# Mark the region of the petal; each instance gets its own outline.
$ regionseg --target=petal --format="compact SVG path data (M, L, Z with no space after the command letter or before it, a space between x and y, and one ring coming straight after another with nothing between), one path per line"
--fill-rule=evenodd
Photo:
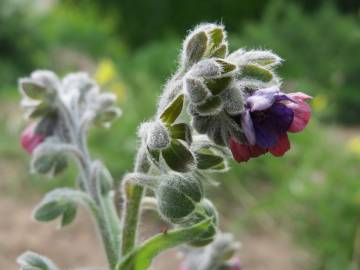
M291 99L295 100L296 101L304 101L308 99L312 99L312 97L302 92L297 92L293 93L290 93L286 95Z
M290 148L290 143L288 137L289 136L285 133L279 137L279 140L276 145L270 148L269 147L269 151L273 154L272 155L279 157L279 156L283 156Z
M288 130L290 132L294 132L294 133L302 131L307 125L311 117L311 107L306 103L302 101L300 101L296 103L291 103L286 106L292 109L294 113L294 117L292 122Z
M255 146L249 146L250 153L251 157L257 157L264 154L268 152L268 150L257 145L253 145Z
M293 120L294 114L293 110L289 108L285 105L281 103L275 103L272 107L265 111L259 112L255 112L251 114L255 130L256 138L256 144L263 148L269 148L273 146L278 142L279 136L287 131Z
M239 143L239 142L235 140L237 139L231 138L229 140L229 146L233 156L235 160L239 162L248 161L250 158L250 153L249 146L244 144Z
M247 110L242 114L241 121L241 125L247 139L250 145L254 145L256 140L255 136L255 132L252 120L250 114L249 110Z
M278 86L274 86L262 89L261 89L255 92L254 94L247 98L247 103L250 108L251 111L259 111L267 109L272 106L275 101L276 97L280 92L280 90Z
M39 133L36 133L37 124L36 123L32 123L25 129L21 135L20 142L23 148L30 154L32 154L33 150L41 143L44 141L44 136Z

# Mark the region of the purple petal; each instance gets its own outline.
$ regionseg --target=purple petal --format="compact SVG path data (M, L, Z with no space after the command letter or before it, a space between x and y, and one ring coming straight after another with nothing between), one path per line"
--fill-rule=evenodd
M256 141L255 134L255 132L252 120L250 116L250 114L249 110L244 110L246 111L242 114L241 121L241 125L245 134L246 137L250 145L254 145Z
M251 111L260 111L265 110L272 106L276 99L276 97L280 92L280 90L278 86L274 86L270 87L258 90L251 96L247 98L247 103L250 108Z
M269 109L264 111L258 112L253 112L251 115L255 131L256 139L256 144L264 148L268 148L274 146L278 141L280 136L287 131L292 122L294 115L293 111L289 108L287 108L284 104L280 103L274 103Z

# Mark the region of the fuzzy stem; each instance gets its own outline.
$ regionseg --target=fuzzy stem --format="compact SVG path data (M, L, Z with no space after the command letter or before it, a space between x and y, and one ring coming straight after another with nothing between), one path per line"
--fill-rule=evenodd
M124 205L123 204L122 230L121 254L125 255L132 251L135 245L137 237L138 226L140 214L141 205L141 201L145 191L144 187L131 183L131 181L127 181L123 183ZM145 173L149 171L150 165L146 155L146 148L143 146L141 146L138 151L134 171L136 172Z
M119 231L115 228L119 228L116 211L112 210L116 207L108 204L112 202L100 195L100 187L91 176L91 171L92 161L88 150L86 134L81 128L81 127L75 124L79 122L78 116L71 113L67 106L60 100L58 102L60 110L63 114L64 120L70 134L70 142L80 151L82 159L79 161L82 181L85 187L86 191L91 197L98 207L99 211L95 214L93 213L94 218L103 243L108 262L110 269L114 269L118 261L119 251ZM114 224L116 221L118 224Z

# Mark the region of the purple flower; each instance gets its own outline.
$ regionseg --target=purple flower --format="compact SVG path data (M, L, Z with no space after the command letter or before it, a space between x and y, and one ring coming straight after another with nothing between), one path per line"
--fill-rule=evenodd
M246 99L246 109L242 114L234 117L235 121L241 126L245 134L247 142L243 143L238 142L234 137L230 138L229 142L229 146L233 154L234 159L240 162L249 160L249 159L269 152L276 156L281 156L290 149L290 143L286 132L299 132L303 130L307 124L311 116L311 111L310 106L304 101L312 97L300 92L296 93L285 94L280 91L279 87L274 86L267 88L258 90Z

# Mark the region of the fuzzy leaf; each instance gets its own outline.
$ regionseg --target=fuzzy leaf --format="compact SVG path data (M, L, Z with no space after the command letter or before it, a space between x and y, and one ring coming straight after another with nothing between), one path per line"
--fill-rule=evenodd
M223 44L217 48L211 53L212 57L224 58L227 55L228 49L226 44Z
M272 80L273 76L273 74L268 70L258 65L254 64L247 64L241 67L240 77L247 77L265 82L268 82Z
M223 77L214 79L210 79L206 80L206 85L209 89L213 95L217 95L223 92L228 86L232 80L232 77L228 76L230 77Z
M224 162L224 158L218 155L212 154L207 154L198 152L194 155L196 155L197 164L197 168L203 170L216 168L218 166L222 163Z
M224 31L222 27L217 27L213 29L208 33L210 37L210 43L213 49L219 46L222 42L224 38Z
M186 142L190 145L192 141L192 139L191 130L188 124L184 123L177 123L179 124L175 124L170 127L170 135L172 139L180 139Z
M163 150L162 151L162 155L165 161L170 168L175 171L180 172L186 172L190 171L195 168L195 159L191 151L182 143L179 140L175 139L173 139L169 147Z
M46 89L44 86L37 83L30 79L21 79L20 82L20 86L24 93L29 97L33 99L41 99L45 97L46 95Z
M185 51L185 55L184 64L188 66L189 66L199 61L204 55L206 51L207 47L207 43L208 39L205 32L201 31L193 35L190 39L186 44Z
M68 204L67 208L63 213L61 220L61 222L60 226L63 227L72 223L74 220L76 216L77 212L77 206L74 204Z
M202 115L213 115L219 113L222 108L222 101L220 97L216 96L211 96L213 97L208 98L206 102L202 104L195 107L197 112Z
M76 213L76 208L78 203L86 203L89 205L90 198L83 192L67 188L58 188L48 193L35 209L33 215L36 220L40 222L48 222L53 220L58 217L62 216L61 225L66 225L70 223L75 217Z
M45 257L30 251L27 251L17 258L17 262L20 266L22 270L56 270L58 269L52 261Z
M222 74L225 74L233 71L236 70L237 66L234 64L221 59L217 59L216 62L221 65L222 69Z
M158 254L166 250L177 246L181 244L186 243L192 240L202 233L208 230L209 226L211 226L212 222L210 218L205 220L190 227L182 228L169 231L165 233L159 234L151 238L146 241L140 246L136 248L117 265L116 270L144 270L149 268L152 261Z
M180 114L182 110L184 101L184 96L183 94L179 94L164 111L161 115L160 117L163 122L168 124L172 124L177 118Z

